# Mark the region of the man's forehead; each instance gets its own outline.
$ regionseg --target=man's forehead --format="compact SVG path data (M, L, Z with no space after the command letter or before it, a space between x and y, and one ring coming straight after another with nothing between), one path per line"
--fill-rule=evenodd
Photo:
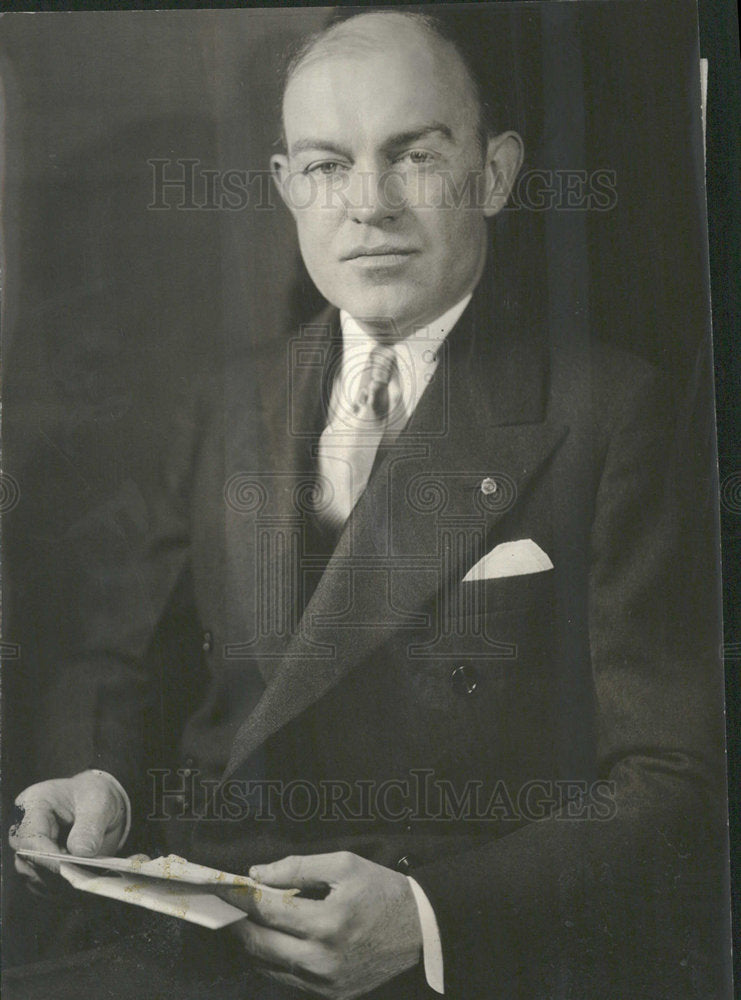
M477 113L476 103L465 66L452 46L416 25L406 25L398 15L393 19L398 30L392 33L389 22L372 26L375 30L359 30L333 33L316 44L296 67L286 87L283 108L285 126L302 126L308 118L321 117L328 124L333 117L341 116L340 125L362 113L387 119L407 113L412 118L449 118L451 127L467 117L467 109L475 117ZM368 24L381 20L382 14L356 18Z

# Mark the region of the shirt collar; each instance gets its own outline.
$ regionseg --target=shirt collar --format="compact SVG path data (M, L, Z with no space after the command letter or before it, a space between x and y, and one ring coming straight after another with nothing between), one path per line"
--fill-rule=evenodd
M407 415L411 416L438 363L438 349L453 328L472 298L471 292L452 307L427 325L414 329L406 338L393 346L396 353L400 385ZM343 340L343 377L350 366L355 367L358 360L368 355L377 344L376 340L363 329L352 316L342 309L340 316Z

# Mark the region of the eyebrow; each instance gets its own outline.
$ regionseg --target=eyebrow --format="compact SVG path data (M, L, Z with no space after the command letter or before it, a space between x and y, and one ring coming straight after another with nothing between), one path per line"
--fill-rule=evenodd
M304 138L296 141L290 148L291 155L310 150L318 150L333 153L350 159L350 153L346 148L327 140L308 138Z
M433 122L405 132L399 133L388 138L383 144L383 149L394 149L403 147L437 133L449 142L453 142L453 132L447 125L437 122ZM303 138L296 141L290 148L291 155L310 150L319 150L331 153L351 159L351 153L347 148L328 140L309 138Z
M448 126L442 123L434 122L415 129L393 136L383 144L387 148L395 148L408 145L425 138L435 133L439 134L449 142L453 141L453 132Z

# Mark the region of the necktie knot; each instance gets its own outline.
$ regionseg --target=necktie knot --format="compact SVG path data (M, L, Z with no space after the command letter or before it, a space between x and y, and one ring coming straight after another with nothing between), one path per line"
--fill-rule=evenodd
M383 384L387 385L391 379L396 363L396 356L393 346L378 344L371 352L369 357L368 366L371 380Z

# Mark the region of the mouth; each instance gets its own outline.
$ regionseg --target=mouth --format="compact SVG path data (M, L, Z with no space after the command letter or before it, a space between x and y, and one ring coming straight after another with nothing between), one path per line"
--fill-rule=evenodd
M394 266L405 262L418 251L412 248L400 247L385 244L374 247L361 247L353 249L341 257L342 262L350 262L365 267Z

